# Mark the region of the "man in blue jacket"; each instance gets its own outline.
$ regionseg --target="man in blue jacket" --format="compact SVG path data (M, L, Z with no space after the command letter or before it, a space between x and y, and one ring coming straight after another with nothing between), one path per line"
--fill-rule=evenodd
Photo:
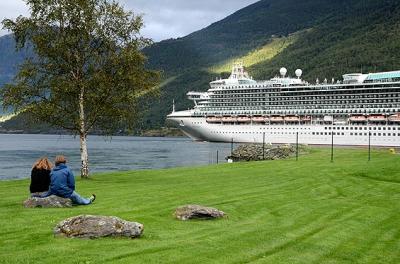
M75 181L74 176L72 172L66 165L67 159L61 155L56 157L55 162L55 166L52 170L50 174L51 179L49 191L46 196L55 195L60 197L67 198L71 199L74 204L81 205L86 205L90 204L94 201L96 197L94 194L89 198L84 198L79 195L75 190Z

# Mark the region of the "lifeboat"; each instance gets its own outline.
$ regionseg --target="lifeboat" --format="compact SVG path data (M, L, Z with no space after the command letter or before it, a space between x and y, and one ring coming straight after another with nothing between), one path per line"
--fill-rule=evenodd
M333 116L324 116L323 121L326 122L330 123L334 121Z
M382 114L375 114L377 115L372 115L368 116L368 121L371 122L386 122L387 120L386 116Z
M209 123L220 123L221 121L221 117L219 116L207 116L206 118L206 122Z
M238 116L237 118L237 122L243 123L247 123L251 122L251 117L247 116Z
M365 122L367 121L367 117L363 115L352 115L354 116L350 116L349 119L352 122Z
M285 116L284 118L285 122L290 122L288 123L294 122L298 122L300 121L300 117L296 116Z
M254 116L251 118L252 122L259 123L264 123L266 121L265 118L266 117L260 116Z
M303 116L299 119L303 122L311 122L311 116Z
M400 113L396 113L398 114L390 115L388 119L391 123L392 122L400 123Z
M234 116L223 116L221 119L221 121L226 123L235 122L237 121L237 118Z
M284 121L284 117L282 116L271 116L270 118L270 122L273 122L271 123L276 122L282 122Z

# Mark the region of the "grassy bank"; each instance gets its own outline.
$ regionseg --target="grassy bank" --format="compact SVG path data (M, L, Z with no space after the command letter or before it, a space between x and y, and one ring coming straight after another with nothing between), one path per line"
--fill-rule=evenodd
M367 162L367 150L339 149L335 151L335 163L330 163L330 149L312 149L311 155L302 156L298 162L291 160L218 165L209 167L111 173L96 175L89 181L77 180L78 192L87 195L93 192L98 195L98 200L91 206L68 209L25 209L20 205L27 196L28 181L0 182L0 263L248 263L400 263L400 155L390 155L387 150L374 150L371 162ZM114 215L125 219L144 223L145 229L143 237L137 240L121 239L78 240L78 239L53 238L52 229L62 219L81 214ZM178 222L171 216L176 207L188 203L196 203L216 207L228 213L228 219L213 221Z

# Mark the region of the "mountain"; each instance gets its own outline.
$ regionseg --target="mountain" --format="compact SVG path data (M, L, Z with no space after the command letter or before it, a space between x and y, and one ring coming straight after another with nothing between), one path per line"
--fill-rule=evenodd
M30 48L25 48L17 52L15 49L15 43L13 35L10 34L0 37L0 59L1 57L0 64L0 87L6 83L10 82L13 78L18 69L18 65L20 65L26 58L31 56L32 52Z
M205 91L208 87L208 82L215 77L227 76L231 65L236 60L244 61L254 79L267 79L276 75L280 67L286 66L293 75L296 68L303 69L305 80L340 78L343 73L394 70L400 69L400 15L400 1L394 0L337 0L333 1L323 0L263 0L249 6L206 28L179 39L171 39L157 43L145 50L152 68L163 70L166 77L175 80L163 86L161 98L158 105L152 108L145 125L155 126L163 124L164 119L171 109L171 103L174 98L178 109L185 109L192 106L184 94L191 90Z
M400 70L400 1L396 0L301 0L262 0L245 8L206 28L182 38L165 40L154 44L144 50L149 59L148 64L151 68L163 71L164 81L161 85L161 95L151 106L139 128L152 128L164 125L166 116L172 109L172 100L175 99L177 109L185 109L193 106L186 98L186 93L191 90L203 91L207 90L209 81L221 76L227 76L232 62L239 60L243 61L255 79L267 79L277 74L280 67L286 66L292 74L298 67L304 70L303 78L311 82L317 78L324 79L339 78L343 73L394 70ZM0 37L0 55L3 54L2 39ZM0 64L0 76L3 76L3 69Z

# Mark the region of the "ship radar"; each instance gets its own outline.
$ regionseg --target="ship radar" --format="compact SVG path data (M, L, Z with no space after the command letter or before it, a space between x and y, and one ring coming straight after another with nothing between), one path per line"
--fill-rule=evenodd
M301 69L297 69L295 72L295 74L298 78L299 80L302 75L303 71Z
M287 69L284 67L283 66L280 70L280 73L283 78L285 77L287 73Z

